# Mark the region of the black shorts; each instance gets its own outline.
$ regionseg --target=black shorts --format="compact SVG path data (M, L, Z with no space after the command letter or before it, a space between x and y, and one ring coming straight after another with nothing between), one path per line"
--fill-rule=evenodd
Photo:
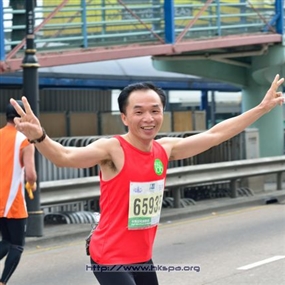
M2 238L2 240L4 240L14 245L18 245L23 247L25 243L26 227L27 222L27 218L19 219L6 218L2 217L4 218L0 218L0 230Z
M146 262L132 264L122 265L100 265L95 262L91 258L91 264L90 269L92 270L100 285L115 285L113 284L120 285L158 285L158 281L156 272L154 268L153 262L154 261L150 260Z

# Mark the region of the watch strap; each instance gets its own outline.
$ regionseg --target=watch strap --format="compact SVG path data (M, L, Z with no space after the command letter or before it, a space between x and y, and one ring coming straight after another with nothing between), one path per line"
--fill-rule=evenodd
M31 140L28 139L29 142L33 144L42 142L46 137L46 132L44 128L42 126L42 131L43 133L41 137L37 139Z

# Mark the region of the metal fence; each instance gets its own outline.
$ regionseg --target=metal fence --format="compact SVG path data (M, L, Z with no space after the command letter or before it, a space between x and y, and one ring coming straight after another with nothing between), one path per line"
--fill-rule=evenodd
M192 165L204 164L208 163L228 161L238 160L247 158L245 149L246 143L245 136L245 132L242 133L223 143L193 157L181 160L169 162L169 168ZM88 169L60 168L56 166L42 156L40 156L40 166L39 181L49 181L67 179L85 177L97 176L99 172L99 168L97 165ZM80 147L85 146L102 137L103 136L89 136L87 137L69 137L55 138L54 140L65 146ZM156 137L159 138L167 136L184 138L199 133L194 131L193 132L171 133L161 133Z

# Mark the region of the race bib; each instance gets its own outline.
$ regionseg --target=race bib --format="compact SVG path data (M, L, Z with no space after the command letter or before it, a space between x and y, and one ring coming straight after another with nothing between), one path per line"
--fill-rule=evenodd
M164 179L156 181L150 182L131 182L130 185L129 215L128 216L128 229L135 230L139 229L143 229L155 226L159 223L161 211L163 195L164 185Z

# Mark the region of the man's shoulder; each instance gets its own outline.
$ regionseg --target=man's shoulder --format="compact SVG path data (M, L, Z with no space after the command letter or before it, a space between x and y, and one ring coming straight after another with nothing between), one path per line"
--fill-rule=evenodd
M109 137L105 137L99 138L96 140L94 141L96 142L104 144L109 144L107 145L119 143L119 139L117 137L119 136L111 136Z
M156 139L155 142L160 144L162 145L166 143L170 143L174 141L176 138L172 137L163 137Z
M93 141L92 145L96 148L98 147L102 149L109 151L107 152L112 152L117 149L121 147L119 140L114 137L103 137L98 139L94 141Z
M15 127L16 126L10 125L6 125L0 128L0 130L1 133L16 133L17 131Z

